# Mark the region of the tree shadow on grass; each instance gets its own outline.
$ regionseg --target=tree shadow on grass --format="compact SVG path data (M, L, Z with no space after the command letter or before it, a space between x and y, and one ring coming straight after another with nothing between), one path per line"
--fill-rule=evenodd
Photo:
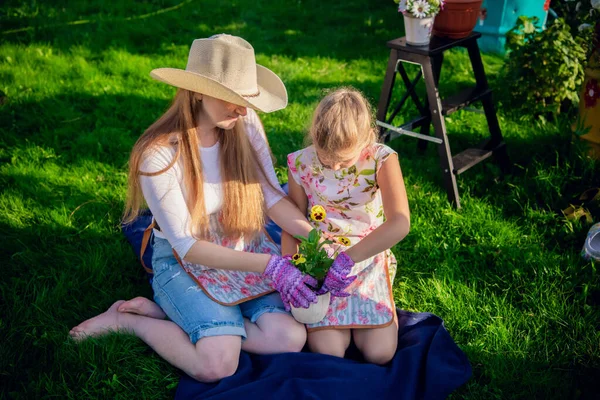
M0 285L2 316L0 331L4 344L0 349L0 386L5 393L16 392L26 398L41 398L49 393L61 391L84 389L91 390L106 378L105 370L122 370L121 366L108 364L103 358L114 358L109 354L122 355L126 348L121 340L118 350L98 352L106 356L92 362L98 349L73 350L67 341L69 329L86 319L102 312L116 300L142 295L152 299L151 291L146 276L122 234L116 230L98 229L81 230L79 226L70 227L37 215L26 226L0 221L0 228L3 233L0 249L4 277ZM95 193L87 193L91 201ZM103 378L96 377L99 372ZM109 378L116 372L110 372Z
M39 10L27 10L25 5L9 7L13 13L2 16L2 38L7 43L51 45L62 52L69 52L73 46L83 46L95 56L110 48L120 48L136 54L157 55L169 54L173 46L189 46L194 39L224 32L242 36L255 46L257 53L268 55L284 55L290 57L328 56L343 59L368 58L385 52L385 42L402 34L401 19L392 4L363 1L351 1L337 4L325 3L314 0L299 2L252 2L244 0L233 2L204 2L171 0L173 1L156 1L148 4L128 3L86 3L65 5L62 1L47 2L38 5Z
M13 102L9 100L4 106L0 107L0 125L6 127L1 137L3 147L11 148L32 145L52 149L63 165L71 164L78 160L86 159L124 168L134 142L139 136L165 109L167 105L164 101L136 96L102 96L96 97L85 94L69 94L47 98L41 101L25 102Z
M505 245L495 246L481 241L477 236L485 234L485 230L457 226L440 221L435 227L444 233L442 242L438 244L429 232L422 232L432 227L421 227L394 248L400 264L395 286L399 305L421 312L433 312L445 320L447 329L467 355L473 367L473 378L454 394L453 398L575 398L590 399L595 398L600 361L594 349L597 342L598 319L600 312L599 304L577 292L579 284L586 282L600 293L594 281L594 273L582 263L572 262L555 250L539 248L536 243L514 246L514 239ZM556 263L560 263L562 268L555 268Z
M476 398L489 399L493 398L504 399L563 399L592 400L597 398L597 394L600 389L598 378L600 374L600 367L576 365L561 365L554 361L544 362L534 361L525 355L507 354L495 354L468 347L464 351L472 362L473 376L469 382L452 394L449 399Z

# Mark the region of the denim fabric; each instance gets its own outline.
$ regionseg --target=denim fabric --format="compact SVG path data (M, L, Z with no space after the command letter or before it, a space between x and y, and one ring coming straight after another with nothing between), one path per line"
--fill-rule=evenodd
M152 246L153 250L152 262L154 273L154 278L152 284L155 302L160 306L170 319L183 329L189 336L193 345L202 338L211 336L232 335L240 336L245 340L246 334L244 326L244 318L248 318L251 322L255 322L262 315L266 313L287 313L281 300L279 293L275 292L234 306L227 306L219 304L209 298L193 279L188 275L175 258L168 240L154 237Z

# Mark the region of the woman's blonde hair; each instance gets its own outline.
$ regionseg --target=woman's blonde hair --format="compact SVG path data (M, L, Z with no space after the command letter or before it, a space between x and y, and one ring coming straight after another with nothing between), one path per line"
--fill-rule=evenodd
M190 231L195 238L200 239L206 238L209 222L206 213L203 186L203 175L199 139L197 135L198 116L203 103L196 99L193 92L183 89L179 89L168 110L142 134L134 146L129 161L128 195L124 215L124 223L132 222L139 214L144 202L140 184L140 176L155 176L163 173L170 168L181 158L184 184L187 189L187 197L186 201L191 217ZM266 174L252 145L245 130L245 124L240 117L231 131L222 131L218 138L220 145L221 173L224 197L220 218L223 230L226 235L237 238L243 235L252 238L264 227L266 210L258 174ZM176 154L172 162L161 171L151 173L140 171L142 160L150 151L162 146L175 146Z
M318 151L325 157L327 162L334 162L345 161L344 156L350 154L356 154L377 142L377 135L373 123L372 111L369 103L358 90L348 87L343 87L332 92L323 98L315 110L309 132L309 139Z

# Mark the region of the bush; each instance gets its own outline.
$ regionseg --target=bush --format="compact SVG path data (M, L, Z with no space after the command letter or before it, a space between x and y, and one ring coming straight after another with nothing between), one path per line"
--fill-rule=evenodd
M564 19L567 24L570 28L571 34L575 37L579 37L583 40L581 43L587 54L588 59L593 49L596 45L595 40L596 40L594 26L600 22L600 5L598 0L573 1L563 0L552 0L551 7L559 17Z
M503 75L504 88L507 92L505 97L511 100L504 102L504 107L508 110L523 115L533 115L537 117L547 117L561 112L561 108L568 108L572 105L577 105L579 98L578 93L584 78L584 71L583 64L586 58L586 52L582 46L580 38L574 38L569 27L562 18L558 18L543 31L538 30L536 26L539 21L536 17L528 18L523 16L518 19L515 27L507 35L507 46L508 53Z

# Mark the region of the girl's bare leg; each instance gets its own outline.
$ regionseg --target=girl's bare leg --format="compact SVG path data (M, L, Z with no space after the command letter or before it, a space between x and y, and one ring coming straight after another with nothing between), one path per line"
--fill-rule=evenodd
M393 357L397 349L398 327L397 318L394 318L393 323L388 326L383 328L365 329L355 329L352 334L356 345L363 355L366 361L376 364L383 365L390 361Z
M325 329L308 333L308 343L309 347L312 352L330 355L340 357L344 357L346 351L350 344L351 338L351 333L350 329Z
M259 317L255 323L251 323L248 319L244 318L244 323L247 335L247 339L242 344L242 349L249 352L259 354L269 354L289 352L300 352L306 342L307 335L305 326L297 322L291 315L280 313L265 313Z

